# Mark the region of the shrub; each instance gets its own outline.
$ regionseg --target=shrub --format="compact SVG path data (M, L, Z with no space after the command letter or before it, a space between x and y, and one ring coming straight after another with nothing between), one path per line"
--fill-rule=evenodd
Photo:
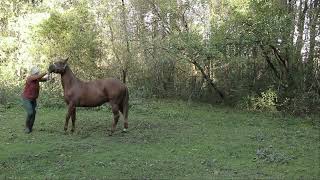
M266 90L267 91L262 92L260 96L253 95L245 97L240 103L240 106L246 108L244 109L263 111L273 111L271 112L277 111L278 96L276 92L274 90L270 89Z
M5 89L0 88L0 104L3 105L7 103L7 98L6 94Z
M318 113L320 110L320 96L318 93L311 91L312 92L300 93L295 93L298 94L302 94L299 96L295 96L291 98L286 98L286 99L282 104L280 109L288 113L296 116L300 116L314 113Z
M0 90L0 105L6 108L16 105L20 103L19 99L20 100L21 89L16 87L9 87L3 86Z

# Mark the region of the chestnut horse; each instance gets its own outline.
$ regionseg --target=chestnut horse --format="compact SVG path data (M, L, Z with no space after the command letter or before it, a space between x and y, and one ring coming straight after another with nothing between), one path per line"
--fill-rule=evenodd
M68 58L55 62L49 66L49 73L53 72L61 75L61 81L64 93L64 100L68 106L68 110L65 121L64 130L67 131L68 127L68 123L71 116L72 122L72 127L71 132L74 132L75 128L76 114L76 107L94 107L99 106L107 102L111 105L113 114L113 120L112 127L110 135L114 132L120 116L119 111L123 114L124 118L124 127L123 132L126 132L128 127L128 103L129 97L128 90L125 84L116 79L111 78L95 80L87 82L85 82L77 78L71 70L68 64L67 65Z

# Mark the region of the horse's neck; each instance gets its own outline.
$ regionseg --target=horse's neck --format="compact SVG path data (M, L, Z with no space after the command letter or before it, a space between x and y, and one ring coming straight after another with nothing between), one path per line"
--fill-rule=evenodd
M61 74L61 81L64 91L68 90L69 89L76 84L79 80L73 73L69 67L67 65L65 72L66 73Z

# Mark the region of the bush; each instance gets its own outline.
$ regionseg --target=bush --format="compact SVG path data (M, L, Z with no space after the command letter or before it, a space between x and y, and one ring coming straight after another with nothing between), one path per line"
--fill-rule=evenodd
M281 108L284 111L288 113L296 116L300 116L315 113L319 113L320 109L320 96L318 93L314 92L310 91L312 92L302 93L294 93L297 94L301 94L300 96L296 96L291 98L286 98L286 100L282 103Z
M7 103L7 98L5 90L6 89L2 89L1 87L0 92L0 104L3 105Z
M7 87L3 85L3 86L0 90L0 105L6 108L8 108L15 105L17 105L21 102L19 101L20 99L21 89L16 87Z
M65 105L64 102L61 92L60 84L58 83L48 83L40 84L41 88L38 100L38 105L44 107L61 107ZM23 90L24 86L24 84L18 84L15 86L9 84L9 83L5 84L3 81L0 85L0 106L2 106L2 108L8 108L12 106L20 106L21 104L21 94Z
M277 111L278 96L276 92L274 90L270 89L267 90L261 93L261 95L259 96L254 95L245 97L240 103L240 106L245 108L246 109L251 110L266 111L270 111L272 112Z
M42 83L40 92L38 100L38 105L44 107L64 107L65 105L63 94L63 90L60 83L57 79L55 79L45 83Z

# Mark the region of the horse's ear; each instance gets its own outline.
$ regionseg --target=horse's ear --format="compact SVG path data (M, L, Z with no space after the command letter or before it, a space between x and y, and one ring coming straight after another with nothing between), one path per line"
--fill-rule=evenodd
M69 57L68 57L64 59L64 63L68 63L67 62L69 59Z

